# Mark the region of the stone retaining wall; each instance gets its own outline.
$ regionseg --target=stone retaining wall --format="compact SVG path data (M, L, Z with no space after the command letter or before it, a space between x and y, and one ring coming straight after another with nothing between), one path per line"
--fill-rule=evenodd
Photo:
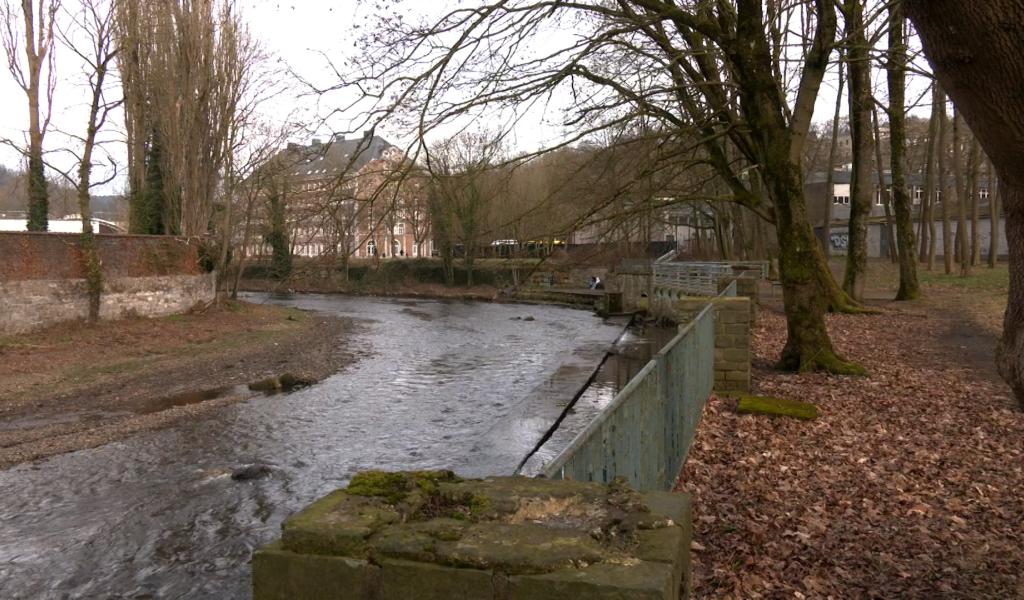
M216 294L215 274L202 270L200 265L199 240L164 236L98 235L96 239L103 271L104 283L100 311L100 319L116 319L132 316L155 317L185 312L199 304L214 301ZM0 306L0 335L18 334L61 322L87 318L88 312L88 291L84 276L84 263L76 234L32 233L0 233Z

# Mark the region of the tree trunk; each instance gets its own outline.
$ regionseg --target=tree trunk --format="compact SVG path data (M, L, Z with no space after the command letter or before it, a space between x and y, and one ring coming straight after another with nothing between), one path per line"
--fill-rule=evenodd
M966 212L967 194L965 178L965 166L963 161L962 142L962 118L959 110L955 108L953 123L953 163L957 200L957 212L956 255L960 268L960 273L963 278L970 275L969 249L967 243L967 225Z
M1002 339L997 350L1000 372L1024 407L1024 155L1019 151L1024 145L1024 111L1020 110L1019 99L1024 96L1024 36L1020 36L1020 15L1024 13L1024 0L990 0L984 3L955 0L907 0L906 7L915 25L936 75L970 125L996 169L1005 216L1010 265L1010 285Z
M843 290L857 301L862 301L867 265L867 221L871 210L873 185L871 181L872 137L871 115L873 103L871 92L869 49L864 29L862 0L848 0L845 4L849 45L847 51L849 78L849 112L853 165L848 226L848 245L843 285Z
M917 273L916 242L912 219L911 200L905 179L906 139L905 110L904 99L905 94L907 53L905 38L905 18L901 4L892 4L889 9L889 55L887 78L890 104L889 109L892 187L892 194L896 223L900 281L895 300L911 300L920 296L920 288Z
M981 253L979 229L980 211L979 199L981 151L976 137L972 136L971 144L968 161L968 176L970 184L968 188L969 192L971 219L970 254L970 263L972 267L980 264Z
M838 287L828 268L825 256L815 238L806 213L806 206L802 197L802 178L798 168L787 161L788 169L766 169L766 174L782 173L782 177L768 177L766 182L775 202L779 251L779 264L787 323L787 340L778 365L782 369L798 371L824 370L832 373L863 374L862 368L839 357L835 352L828 334L824 318L826 311L845 306L845 295Z
M989 194L990 238L988 261L989 268L995 268L998 262L1000 230L1000 221L999 192L993 166L989 159L986 163L986 173L987 177Z
M948 168L947 162L949 149L949 122L946 107L946 94L937 83L938 92L936 101L939 109L937 168L939 197L940 195L943 238L944 273L948 275L953 273L953 245L951 221L950 204L954 195L949 185Z
M885 231L888 242L888 254L893 265L898 262L895 239L894 222L890 206L892 194L887 192L884 173L885 169L882 154L882 141L877 110L873 108L872 112L875 142L876 171L878 183L878 198L883 204L885 216Z
M936 171L935 167L938 130L938 86L933 81L932 90L932 110L929 120L928 139L926 147L925 182L924 197L921 218L921 238L920 261L926 263L927 270L931 271L934 267L935 233L934 218L934 206L936 195Z

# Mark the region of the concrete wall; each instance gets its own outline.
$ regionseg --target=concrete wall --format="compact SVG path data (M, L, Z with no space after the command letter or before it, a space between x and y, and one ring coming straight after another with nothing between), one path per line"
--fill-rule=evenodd
M104 289L101 299L100 318L114 319L132 316L154 317L185 312L198 304L213 301L216 293L215 274L204 271L200 265L200 240L159 236L100 235L96 239L104 276ZM0 335L18 334L61 322L86 318L88 309L88 294L84 276L84 263L76 234L36 233L1 233L0 239L0 307Z
M884 223L869 223L868 228L868 239L867 244L868 256L874 258L888 256L888 241ZM831 227L829 243L832 253L836 255L845 255L848 236L847 226L839 225ZM979 236L982 259L987 259L992 231L991 221L987 217L979 220ZM1000 220L998 231L998 256L1006 256L1008 252L1004 221ZM936 256L943 256L943 234L941 221L935 221L936 237ZM956 219L951 221L951 232L955 236L958 226ZM817 228L816 232L819 237L823 236L823 228ZM969 237L971 232L971 226L968 220L967 232ZM919 231L919 223L914 222L915 233Z

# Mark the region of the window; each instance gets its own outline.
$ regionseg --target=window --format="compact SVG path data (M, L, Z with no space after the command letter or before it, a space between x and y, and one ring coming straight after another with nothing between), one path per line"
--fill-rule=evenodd
M917 205L922 203L923 198L924 194L924 190L922 188L915 186L913 189L913 204Z
M883 198L881 191L882 190L876 190L876 198L875 202L876 206L882 206L884 205Z
M399 223L395 225L395 227L394 234L397 235L402 236L400 235L405 235L405 227L404 223Z
M979 189L979 198L982 200L987 200L989 197L989 192L988 188L984 187L983 187Z
M850 196L833 196L833 205L849 205L850 201Z

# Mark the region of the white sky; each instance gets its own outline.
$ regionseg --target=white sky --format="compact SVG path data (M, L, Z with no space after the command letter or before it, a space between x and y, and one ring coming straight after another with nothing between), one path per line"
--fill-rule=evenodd
M358 54L357 40L377 4L358 0L238 0L252 33L278 61L313 83L327 85L334 80L323 54L340 63ZM86 94L76 57L58 47L57 62L58 79L52 128L46 139L46 149L50 151L72 143L63 131L79 132L84 122ZM27 110L24 96L5 69L0 72L0 138L24 141L27 123ZM546 112L538 108L515 129L512 143L520 149L535 149L561 137L556 106ZM314 95L293 93L277 97L265 110L269 119L298 110L310 124L319 122L315 115L327 115L333 107L321 104ZM831 119L835 101L835 69L821 90L815 113L815 122ZM119 143L121 124L119 115L107 128L108 148L115 161L123 164L123 144ZM451 1L407 2L402 5L406 12L439 13L452 5ZM316 133L325 138L331 130L344 131L353 126L342 118L334 117ZM13 167L20 163L19 155L11 149L0 147L0 163ZM906 100L911 103L927 85L922 79L911 83ZM95 193L118 193L124 185L122 177ZM70 165L70 158L51 155L50 160L59 165ZM392 138L386 129L381 134L397 143L405 141ZM65 6L77 6L76 0L65 0ZM343 97L333 96L328 101L339 102ZM884 89L884 78L878 81Z

